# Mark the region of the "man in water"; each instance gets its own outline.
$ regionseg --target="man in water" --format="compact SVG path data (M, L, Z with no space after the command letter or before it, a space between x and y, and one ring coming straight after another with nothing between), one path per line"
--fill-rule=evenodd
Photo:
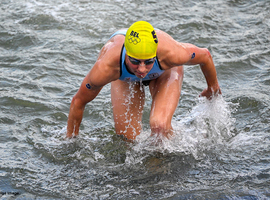
M139 21L132 24L128 30L121 30L115 33L103 47L96 62L84 79L78 91L73 98L70 107L67 128L67 137L70 138L78 135L79 131L79 127L83 117L84 108L87 103L92 101L106 84L111 83L111 97L116 133L123 136L129 140L133 140L140 134L142 127L142 117L145 98L144 88L141 84L148 85L152 98L152 103L150 115L150 125L152 134L161 134L168 138L172 135L173 131L171 124L171 120L179 102L183 78L183 65L195 65L199 64L207 83L207 88L200 94L210 99L213 95L222 94L218 83L216 71L210 52L205 48L199 48L191 44L177 42L171 37L163 31L154 29L148 22L143 21Z

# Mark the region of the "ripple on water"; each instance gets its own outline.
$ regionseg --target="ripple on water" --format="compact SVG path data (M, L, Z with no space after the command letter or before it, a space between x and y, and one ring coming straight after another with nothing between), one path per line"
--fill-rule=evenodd
M233 99L232 100L233 103L237 103L239 104L239 108L235 114L235 116L238 120L236 122L237 126L239 130L243 130L249 132L249 131L262 130L261 128L266 124L267 124L267 119L269 119L269 115L268 117L266 113L268 109L269 110L268 106L268 102L262 101L264 94L262 94L258 93L258 96L254 95L255 96L250 96L247 92L247 95L239 96ZM266 117L264 121L263 122L260 118L261 116L265 116ZM254 122L256 122L256 127L253 126Z
M55 19L52 15L46 14L38 14L36 15L32 15L28 18L26 18L20 21L19 23L24 25L28 25L37 30L44 30L59 29L63 29L63 27L62 23Z
M1 129L0 198L21 199L58 199L226 199L266 199L270 197L269 144L269 62L269 1L245 1L239 0L219 1L148 1L144 2L130 1L56 1L19 1L1 0L1 17L0 35L1 95L1 111L0 123ZM99 95L86 109L85 116L80 135L75 139L68 140L64 138L68 109L72 97L76 92L83 77L96 61L99 51L111 33L118 29L126 27L136 20L142 18L142 7L146 18L156 27L167 31L177 40L191 43L210 49L217 67L219 80L227 102L221 99L208 103L201 99L193 99L201 90L204 79L199 69L186 67L182 99L172 122L175 132L172 140L151 137L149 126L145 126L143 132L134 143L128 144L115 135L110 104L109 89ZM148 123L151 104L150 99L146 104L147 115L144 116L144 123Z
M0 35L3 39L0 40L0 46L6 50L12 50L25 49L29 47L37 45L38 41L36 37L33 35L29 33L20 32L16 33L1 32Z

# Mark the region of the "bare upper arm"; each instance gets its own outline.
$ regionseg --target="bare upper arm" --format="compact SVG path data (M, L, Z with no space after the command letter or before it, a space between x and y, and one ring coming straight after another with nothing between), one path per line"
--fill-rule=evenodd
M111 39L105 44L101 50L97 60L93 67L90 71L86 77L90 85L91 83L93 87L102 87L107 84L119 78L120 76L120 60L121 52L124 41L124 36L120 35L116 36Z
M159 40L159 44L157 52L157 55L161 64L161 66L165 69L169 69L176 66L185 65L190 65L201 64L205 62L205 55L209 56L209 52L208 50L204 48L200 48L192 44L186 43L181 43L175 40L169 35L166 33L162 31L157 31L157 35Z
M76 96L84 103L91 101L95 98L102 88L102 87L111 82L118 79L120 76L120 58L122 46L124 42L124 38L116 36L108 41L103 47L100 52L100 53L96 62L92 68L88 73L84 79L81 85L79 90L75 96Z

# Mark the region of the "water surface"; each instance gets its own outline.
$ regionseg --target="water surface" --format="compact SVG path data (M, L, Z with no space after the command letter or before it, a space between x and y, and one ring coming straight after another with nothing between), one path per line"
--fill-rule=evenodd
M269 149L270 115L270 98L269 94L270 76L270 43L269 39L270 25L269 0L253 0L249 1L233 0L170 1L152 0L137 1L123 0L80 0L54 1L28 0L22 1L2 0L0 4L0 86L0 198L5 199L265 199L270 198L270 153ZM115 135L110 98L110 85L105 86L97 98L86 107L79 137L71 140L65 139L66 123L71 99L78 89L84 77L96 61L99 51L114 31L128 27L137 20L147 20L155 27L167 32L178 41L191 43L209 49L214 59L223 96L209 102L197 96L206 86L205 80L198 66L185 66L184 80L181 98L172 123L175 130L174 138L157 144L155 137L151 137L148 123L152 99L146 87L146 100L143 121L144 127L143 132L133 144L127 143Z

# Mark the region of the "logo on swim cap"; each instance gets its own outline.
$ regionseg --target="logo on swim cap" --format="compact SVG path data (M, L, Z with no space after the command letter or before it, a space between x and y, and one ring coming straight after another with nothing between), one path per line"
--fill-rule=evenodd
M127 55L134 58L139 59L149 59L155 57L156 55L158 40L154 29L150 23L143 21L138 21L131 25L126 34L125 41L124 45L125 45Z
M133 43L135 45L141 42L141 39L139 37L139 33L132 31L131 30L130 36L129 34L128 39L129 43Z

